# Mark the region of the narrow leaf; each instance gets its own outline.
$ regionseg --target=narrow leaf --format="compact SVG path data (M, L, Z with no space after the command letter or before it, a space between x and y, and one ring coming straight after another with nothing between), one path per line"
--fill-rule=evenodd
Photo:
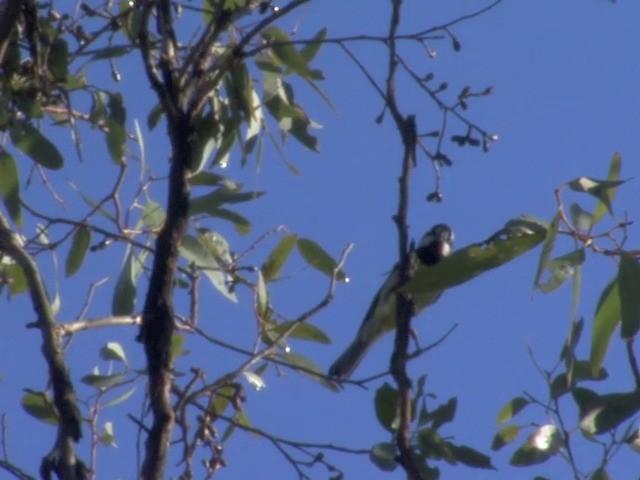
M112 387L120 384L124 379L124 375L119 373L120 374L103 375L92 373L82 377L81 380L84 384L100 389L104 389Z
M308 63L312 61L315 57L319 51L327 35L327 28L323 28L317 32L311 40L307 43L304 46L300 52L300 54L304 59Z
M132 388L123 393L124 394L119 395L115 398L101 405L102 409L103 408L114 406L124 402L125 401L130 397L131 397L136 390L137 387L132 387Z
M141 272L141 268L145 257L141 255L140 259L137 260L133 252L130 248L126 255L114 292L112 303L112 315L129 315L133 313L135 308L136 296L137 291L136 282Z
M606 286L601 294L596 310L593 327L590 355L591 369L594 374L600 370L612 336L621 319L621 308L620 297L618 287L618 278L616 277Z
M85 226L80 226L75 232L72 240L72 244L65 263L65 271L66 277L70 277L78 271L84 260L90 244L91 242L91 230Z
M268 282L279 276L281 270L297 242L297 236L295 235L289 234L280 239L280 240L276 246L270 253L267 259L262 265L261 270L265 281Z
M492 464L489 456L478 451L470 447L463 445L455 445L450 443L449 446L455 459L459 462L465 465L473 468L490 469L495 470L495 468Z
M271 48L275 56L288 68L298 74L304 77L309 75L309 70L308 63L305 58L295 48L290 42L290 38L284 31L277 27L270 27L262 31L263 38L271 44Z
M560 219L561 217L559 213L556 213L549 226L546 232L546 235L543 244L537 270L534 279L534 288L537 288L540 283L541 278L544 271L547 267L552 253L557 235Z
M630 339L634 337L640 328L640 265L636 259L624 251L620 257L620 262L618 274L618 284L622 319L621 334L623 339Z
M37 163L46 168L56 170L62 168L64 161L62 156L54 144L50 142L47 138L32 125L24 121L17 121L10 130L10 137L16 148L28 156Z
M14 158L8 152L2 151L0 153L0 193L6 208L11 218L16 225L21 228L23 227L23 222L20 205L19 179L17 166Z
M312 240L303 238L297 239L297 248L304 260L312 267L328 276L332 276L337 267L337 263L319 244ZM337 272L336 277L338 280L345 281L347 277L342 270Z
M239 203L252 201L261 197L266 192L241 192L235 191L229 188L223 187L203 196L195 197L190 204L189 214L194 215L204 213L208 213L212 215L223 205L229 203Z
M295 327L287 337L300 340L305 340L323 344L330 344L331 340L324 331L311 324L303 322L298 322L286 321L268 328L270 334L270 338L277 338L284 332L288 331L295 323Z
M606 201L599 201L593 213L593 223L597 222L607 213L608 207L612 203L616 193L615 188L605 191ZM613 156L609 166L609 170L607 180L610 181L615 181L619 180L621 171L621 155L616 152Z
M530 403L526 398L522 397L515 397L502 407L498 415L497 424L499 425L508 421L512 419Z

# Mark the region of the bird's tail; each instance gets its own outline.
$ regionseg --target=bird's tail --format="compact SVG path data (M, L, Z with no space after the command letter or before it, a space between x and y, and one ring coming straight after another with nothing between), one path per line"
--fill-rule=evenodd
M339 380L345 380L349 378L360 363L373 343L372 341L363 340L358 335L356 338L330 367L329 371L329 375Z

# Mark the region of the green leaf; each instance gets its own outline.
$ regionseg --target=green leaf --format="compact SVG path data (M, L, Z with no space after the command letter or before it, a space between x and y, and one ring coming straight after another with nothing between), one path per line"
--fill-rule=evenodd
M521 428L519 425L507 425L497 432L493 439L491 449L497 451L501 449L506 445L514 441L518 436L520 432Z
M294 48L289 37L284 31L277 27L270 27L263 30L262 37L271 44L271 49L276 57L288 68L303 77L308 77L310 74L308 63L304 56Z
M577 192L585 192L597 198L606 208L609 214L613 215L611 201L617 187L625 183L628 180L600 180L588 177L580 177L567 183L568 186L573 190ZM610 198L609 191L613 191Z
M53 425L57 425L59 421L59 417L51 398L44 392L25 389L25 394L22 396L21 403L22 408L31 416L45 423Z
M236 212L223 208L217 208L208 210L209 215L226 220L232 223L236 231L237 232L242 235L245 235L250 232L251 228L251 224L249 220L245 217L241 215Z
M610 189L605 191L604 195L607 199L604 201L599 201L593 213L593 222L594 224L600 220L609 209L609 207L612 203L616 193L616 189ZM621 165L621 155L616 152L613 156L609 166L609 170L607 180L610 181L616 181L620 179Z
M626 252L621 252L618 276L618 285L622 320L621 327L621 335L623 339L632 339L637 333L640 328L640 265L636 259Z
M124 374L118 374L104 375L94 373L83 376L80 380L85 384L98 389L106 389L121 384L124 379Z
M474 468L489 469L496 470L492 464L489 456L478 451L470 447L463 445L456 445L449 443L449 446L454 457L457 461L467 466Z
M621 319L621 306L620 297L618 289L618 277L615 277L604 289L598 302L594 319L591 343L590 358L592 374L596 373L600 370L612 336Z
M593 226L594 222L594 218L592 214L584 210L576 203L572 203L569 210L570 214L573 224L576 228L580 230L587 231Z
M230 290L227 282L228 278L217 259L206 249L198 239L190 235L186 235L183 239L180 249L180 255L189 262L194 264L204 272L211 282L214 287L227 298L233 302L237 302L237 298L234 292Z
M334 275L334 271L337 267L337 263L319 244L312 240L303 238L297 239L297 248L304 260L313 268L330 277ZM339 270L336 274L336 279L342 281L346 281L347 277L343 271Z
M198 239L201 245L219 262L224 266L229 264L233 261L231 254L230 246L227 240L219 233L206 228L198 228Z
M142 271L143 264L146 257L146 253L141 254L137 260L132 250L128 249L123 266L115 287L112 303L112 315L130 315L134 312L135 306L137 289L136 284L138 278Z
M554 455L548 451L541 450L534 447L527 442L515 451L510 460L510 465L518 467L524 467L533 465L543 463Z
M9 131L11 139L17 149L24 153L37 163L46 168L56 170L62 168L64 161L62 156L54 144L52 143L35 128L30 123L18 120Z
M173 333L171 338L170 353L172 361L181 356L188 354L188 351L183 348L184 343L185 339L184 335L176 333Z
M307 43L304 46L300 52L300 54L307 63L307 64L311 62L315 57L319 51L327 35L327 28L323 28L317 32L311 40Z
M20 201L19 180L18 169L14 158L8 153L4 151L0 151L0 194L7 210L12 220L19 228L23 228L23 220L21 212Z
M592 435L597 435L609 432L617 427L623 422L635 415L640 411L640 392L636 391L624 393L616 393L606 394L601 396L587 390L587 394L582 396L582 398L576 397L582 392L576 392L575 390L585 390L587 389L575 389L574 392L574 397L580 408L580 427L585 434Z
M123 105L122 96L118 94L111 94L109 97L109 116L107 120L107 133L106 138L108 149L112 159L116 164L120 165L124 164L125 151L127 136L125 127L126 117L126 112Z
M229 91L230 95L243 112L244 116L247 121L254 117L254 93L253 86L246 62L237 62L231 67L229 75Z
M74 233L71 247L68 254L65 265L65 273L67 278L75 274L81 266L84 260L91 241L91 230L85 226L81 226Z
M431 428L436 430L442 425L450 422L454 419L457 408L457 397L452 397L445 403L437 407L437 408L430 412L424 417L425 423L431 421Z
M483 243L476 243L454 252L433 267L419 269L415 275L402 290L412 294L425 294L443 290L466 282L487 271L498 267L518 257L540 244L546 236L546 228L537 225L534 230L527 231L523 230L514 231L505 229L499 231Z
M9 282L9 297L12 298L18 294L23 293L27 290L28 286L27 280L23 270L17 263L3 265L1 270ZM0 284L0 288L4 285Z
M118 45L116 46L110 46L106 47L96 50L94 54L90 57L89 61L94 61L98 60L111 59L123 56L129 53L133 50L132 46L128 45Z
M612 479L608 474L604 468L605 467L601 467L599 468L593 472L589 478L589 480L612 480Z
M229 203L233 204L251 201L255 200L261 197L266 192L239 192L229 188L222 187L206 195L194 198L191 202L189 212L191 216L203 213L208 213L215 216L217 210L223 205Z
M233 190L237 190L239 188L238 184L237 184L230 179L222 175L206 171L202 171L197 174L191 177L190 182L192 186L224 186Z
M528 399L518 396L520 397L515 397L502 407L498 415L497 421L497 425L500 425L512 419L530 403Z
M608 372L603 368L594 373L592 370L592 366L590 361L582 360L572 362L570 375L564 372L556 376L553 380L551 386L551 397L555 399L567 393L578 383L582 381L600 381L608 378Z
M299 115L291 119L290 127L286 130L290 132L293 136L293 137L310 150L315 152L319 152L319 141L317 137L309 133L309 127L313 125L305 114L303 115Z
M539 290L545 293L549 293L557 289L565 283L568 279L573 277L576 272L576 268L584 263L586 256L584 249L578 249L574 251L561 256L554 259L548 264L548 268L551 274L550 278L545 282L538 285Z
M108 342L101 348L99 354L101 359L107 361L116 360L114 361L119 361L126 365L127 363L126 356L123 348L121 344L117 342Z
M54 79L59 82L63 82L67 79L69 61L68 54L68 43L63 39L59 37L54 40L51 43L47 59L48 67Z
M151 200L148 200L143 209L141 219L142 224L146 227L154 231L158 230L164 223L166 216L164 209L161 205Z
M285 321L271 327L267 327L270 338L275 339L288 330L295 324L295 327L288 336L288 338L311 341L322 344L330 344L331 340L324 331L313 325L305 322L301 322Z
M267 259L261 267L261 270L265 281L268 282L279 276L281 270L297 242L297 235L289 234L281 238L277 245L270 253Z
M308 358L304 356L298 355L291 352L288 352L280 356L283 362L295 369L299 373L313 380L323 386L333 391L340 391L340 388L336 386L333 382L327 380L323 371L320 367Z
M397 390L388 383L385 383L376 390L374 402L376 415L381 426L390 432L394 432L398 426L398 410L399 394Z
M370 461L383 471L392 471L396 469L398 465L396 460L397 454L395 444L388 442L384 442L374 445L372 448L369 455Z
M106 408L110 407L115 406L122 403L132 396L134 392L135 392L137 387L132 387L132 388L126 391L122 394L107 402L102 404L101 405L102 408Z
M165 113L161 103L159 103L154 107L152 108L148 115L147 120L147 124L149 131L154 130L157 125L164 114Z
M117 220L114 215L109 212L102 207L98 207L98 203L77 189L75 185L71 183L71 187L75 189L80 195L84 202L93 208L97 209L97 211L101 213L106 218L110 220L114 223L117 223Z
M216 396L210 402L208 410L212 415L217 416L223 415L231 403L231 400L237 395L237 391L232 385L226 385L216 390Z
M560 213L556 213L549 226L546 233L542 248L537 270L534 279L534 288L538 288L542 276L549 263L557 235L559 224L561 218Z
M457 464L453 453L451 444L443 439L441 435L436 431L430 428L425 428L418 431L417 442L420 451L424 457L429 458L442 459L453 465Z
M568 361L575 358L574 353L576 347L581 337L584 327L584 319L579 319L581 320L571 322L571 327L567 339L564 344L561 352L560 359Z

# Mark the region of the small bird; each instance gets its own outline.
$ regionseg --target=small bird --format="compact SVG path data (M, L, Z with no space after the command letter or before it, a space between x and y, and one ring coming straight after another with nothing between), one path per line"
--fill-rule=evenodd
M349 378L367 353L370 347L386 333L394 329L396 322L396 291L399 285L400 273L400 265L396 264L375 296L359 329L355 339L329 369L329 375L338 380L344 380ZM421 239L415 251L417 268L434 266L451 253L453 247L454 233L447 224L436 224ZM439 291L418 295L413 295L413 299L416 315L428 306L436 302L443 292Z

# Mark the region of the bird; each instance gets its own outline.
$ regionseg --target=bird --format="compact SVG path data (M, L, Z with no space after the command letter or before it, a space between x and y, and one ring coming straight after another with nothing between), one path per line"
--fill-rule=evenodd
M331 366L329 370L329 376L336 380L341 381L348 379L359 365L371 346L385 334L395 328L396 320L396 296L400 278L400 263L393 268L376 294L353 341ZM412 253L412 260L416 268L427 268L435 265L450 254L453 248L454 233L447 224L437 224L425 233ZM437 301L441 295L442 291L413 295L414 311L414 316Z

